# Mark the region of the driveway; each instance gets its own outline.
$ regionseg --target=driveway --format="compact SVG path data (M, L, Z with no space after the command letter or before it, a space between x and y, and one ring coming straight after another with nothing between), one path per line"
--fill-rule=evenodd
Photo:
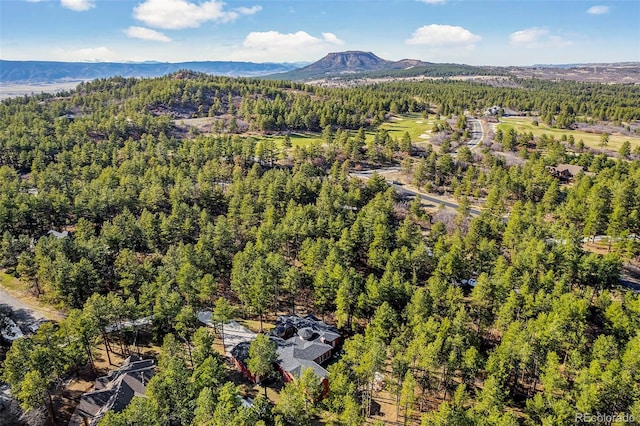
M10 317L24 332L28 332L30 328L46 318L45 315L36 308L11 295L7 290L0 286L0 308L8 308L11 313Z
M250 342L256 338L257 334L251 331L242 325L232 319L224 324L224 333L225 353L230 356L230 352L238 343L245 342ZM214 324L211 311L202 311L197 314L199 320L206 325L217 330L219 329L219 324Z

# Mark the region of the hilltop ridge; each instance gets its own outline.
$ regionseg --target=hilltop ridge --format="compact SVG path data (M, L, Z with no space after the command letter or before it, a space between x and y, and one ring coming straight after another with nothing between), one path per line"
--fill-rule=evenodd
M124 77L157 77L185 69L216 75L220 75L232 77L257 77L278 72L284 72L298 68L301 63L265 63L222 61L202 61L171 63L167 62L124 63L110 62L63 62L41 61L20 61L0 60L0 80L4 83L47 83L67 81L93 80L99 78L106 78L118 75Z

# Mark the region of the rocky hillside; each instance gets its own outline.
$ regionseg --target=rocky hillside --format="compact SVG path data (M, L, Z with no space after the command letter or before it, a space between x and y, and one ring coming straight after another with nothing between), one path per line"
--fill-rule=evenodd
M392 62L383 59L370 52L350 51L342 52L330 53L318 61L299 70L301 72L310 72L322 74L329 74L352 73L360 72L375 71L391 67Z

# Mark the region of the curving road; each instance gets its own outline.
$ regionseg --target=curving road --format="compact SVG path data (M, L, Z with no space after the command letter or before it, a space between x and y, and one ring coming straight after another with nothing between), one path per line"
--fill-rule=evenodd
M424 200L432 202L437 204L441 204L447 207L458 210L460 206L458 204L448 201L442 199L437 197L428 195L410 190L400 185L391 183L391 185L395 188L396 192L402 195L408 195L417 196ZM480 215L481 211L470 207L468 211L470 215L476 216Z
M382 168L361 171L352 173L351 176L367 180L375 173L377 173L385 178L388 184L394 188L398 194L419 197L424 200L434 203L443 205L450 208L458 210L460 206L457 204L448 200L433 195L429 195L408 189L402 184L384 175L387 173L397 172L401 169L397 167L388 167ZM476 216L480 215L480 210L471 208L469 210L469 214Z
M44 314L36 310L31 306L10 294L0 285L0 307L7 307L11 309L12 313L12 318L21 325L24 324L34 322L46 318Z
M400 183L385 176L385 173L398 172L400 167L385 167L352 173L352 176L364 179L368 179L376 172L384 177L388 184L394 187L398 194L403 195L417 196L424 200L438 204L441 204L447 207L458 210L460 206L453 202L433 195L429 195L411 190L405 187ZM473 150L480 146L484 140L485 136L484 126L480 120L468 117L467 120L470 130L470 140L465 144L460 146L466 146ZM476 216L480 215L480 210L472 208L468 210L470 214Z
M485 136L484 132L484 128L481 121L477 119L473 118L467 118L467 123L469 126L471 131L470 134L471 138L465 145L469 147L472 150L476 148L481 145L483 141Z
M44 309L32 304L28 303L13 295L7 291L4 287L0 286L0 308L9 308L11 311L11 317L20 328L25 332L29 332L32 326L37 326L42 320L53 319L58 320L63 319L65 315L52 309Z

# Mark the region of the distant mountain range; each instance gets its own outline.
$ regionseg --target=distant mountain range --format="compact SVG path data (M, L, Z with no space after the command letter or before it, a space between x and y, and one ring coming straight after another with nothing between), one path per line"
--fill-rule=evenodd
M436 64L413 59L405 59L398 61L391 61L383 59L370 52L354 51L348 51L328 54L317 62L304 66L300 63L261 63L224 61L171 63L159 62L130 63L88 62L9 61L0 59L0 82L4 84L29 84L71 82L116 76L131 77L155 77L186 69L210 74L236 77L240 76L302 81L331 77L344 78L365 76L376 77L403 77L419 75L438 76L495 74L497 69L451 64Z
M159 62L129 63L92 63L0 60L0 84L9 85L71 82L116 76L131 77L156 77L187 69L214 75L252 77L299 81L329 79L333 80L367 78L393 78L473 76L513 76L525 78L560 79L614 83L638 83L637 73L640 68L640 63L596 64L539 65L528 67L495 67L425 62L420 60L410 59L391 61L383 59L370 52L356 51L330 53L318 61L308 65L301 63L261 63L222 61L173 63Z
M263 63L220 61L171 63L157 62L133 63L115 63L101 62L97 63L79 62L18 61L0 60L0 82L5 84L12 83L48 83L68 81L90 80L115 76L132 77L155 77L186 69L215 75L255 77L276 73L289 71L301 67L301 63Z
M525 68L577 68L600 67L615 67L619 68L628 67L637 67L640 63L638 62L617 62L615 63L585 63L563 64L535 64Z

